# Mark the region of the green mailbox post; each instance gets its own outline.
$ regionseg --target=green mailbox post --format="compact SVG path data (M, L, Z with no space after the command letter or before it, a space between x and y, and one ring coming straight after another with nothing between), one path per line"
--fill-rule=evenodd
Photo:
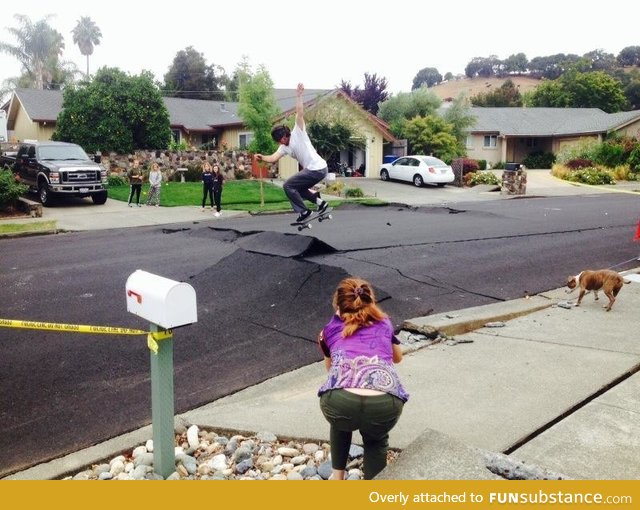
M182 282L178 282L138 269L128 277L126 287L127 311L150 321L150 332L148 336L148 346L150 350L151 383L152 401L152 425L154 449L154 471L166 479L175 470L173 357L173 340L172 329L197 322L196 294L192 286Z

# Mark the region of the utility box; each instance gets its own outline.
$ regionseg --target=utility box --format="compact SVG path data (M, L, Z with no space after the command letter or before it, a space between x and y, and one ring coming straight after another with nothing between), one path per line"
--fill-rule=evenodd
M171 329L197 322L196 293L192 286L186 283L176 281L141 270L137 270L127 278L126 291L127 311L143 318L165 329Z

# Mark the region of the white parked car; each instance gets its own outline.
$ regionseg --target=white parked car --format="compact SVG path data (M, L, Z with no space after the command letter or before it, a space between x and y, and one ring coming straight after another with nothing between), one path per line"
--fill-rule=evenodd
M452 168L441 160L432 156L418 155L401 157L390 163L383 164L380 170L380 178L384 181L394 179L411 182L416 186L420 187L424 184L435 184L441 187L454 181L454 176Z

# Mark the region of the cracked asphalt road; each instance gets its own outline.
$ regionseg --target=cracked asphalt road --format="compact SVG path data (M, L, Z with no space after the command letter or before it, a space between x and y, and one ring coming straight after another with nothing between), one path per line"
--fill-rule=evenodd
M140 319L126 312L124 286L128 276L138 268L192 284L197 292L199 323L176 330L174 346L176 413L183 412L279 374L322 359L313 340L331 314L331 295L338 281L349 274L367 278L375 285L384 308L397 326L408 318L530 295L561 286L566 276L588 267L608 267L636 258L638 250L632 239L637 219L637 197L595 195L584 197L492 201L418 208L395 206L369 208L352 206L336 210L333 220L299 234L288 225L288 216L274 215L157 227L147 227L0 240L0 284L3 289L0 318L145 328ZM0 329L0 476L79 449L150 423L149 352L143 339L9 329Z

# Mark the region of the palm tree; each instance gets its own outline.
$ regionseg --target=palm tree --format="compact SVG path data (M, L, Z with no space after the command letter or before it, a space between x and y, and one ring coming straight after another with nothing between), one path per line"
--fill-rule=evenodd
M38 89L43 89L46 81L51 81L53 70L59 64L59 59L65 46L62 34L50 26L47 21L53 16L49 15L34 24L27 15L18 14L14 16L21 26L19 28L11 27L7 29L15 38L18 43L14 45L0 41L0 51L14 56L22 66L23 77L27 79Z
M87 65L86 78L89 79L89 56L93 54L94 45L99 45L102 35L100 29L90 17L83 17L78 20L76 27L72 30L73 38L73 42L77 44L82 54L87 57Z

